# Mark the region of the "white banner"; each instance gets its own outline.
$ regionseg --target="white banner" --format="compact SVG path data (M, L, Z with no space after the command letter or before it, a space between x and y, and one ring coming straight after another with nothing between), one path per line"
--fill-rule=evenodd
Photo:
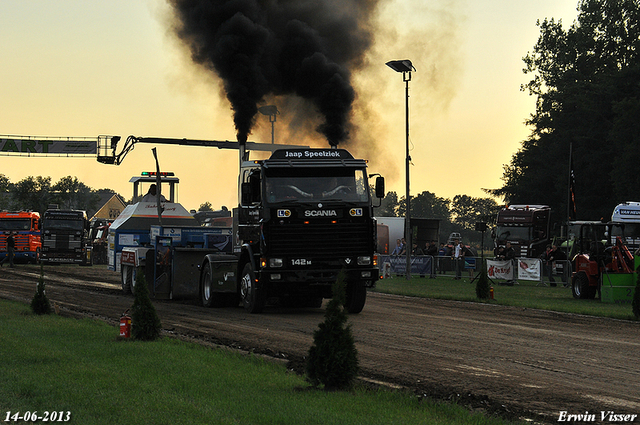
M513 280L513 262L506 260L493 260L487 259L487 268L488 276L491 278L510 280Z
M518 258L518 279L525 280L537 281L541 281L542 274L541 259L522 258Z

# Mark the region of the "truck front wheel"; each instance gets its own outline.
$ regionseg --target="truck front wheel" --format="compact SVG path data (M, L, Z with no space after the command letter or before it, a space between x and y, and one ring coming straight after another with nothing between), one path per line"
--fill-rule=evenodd
M357 314L362 311L366 301L367 291L366 287L360 282L352 282L347 287L346 302L345 306L347 310L350 314Z
M253 268L250 262L246 263L240 276L239 289L240 298L243 306L249 313L260 313L264 308L266 300L264 292L256 278Z
M577 299L585 299L590 298L589 295L592 291L590 289L588 276L584 272L580 272L573 278L572 283L572 289L573 297Z

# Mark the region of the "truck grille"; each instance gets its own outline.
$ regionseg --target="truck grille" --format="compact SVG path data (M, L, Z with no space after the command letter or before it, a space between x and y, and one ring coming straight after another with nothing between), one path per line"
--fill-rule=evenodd
M270 238L267 242L267 249L270 255L281 255L312 256L316 258L330 258L359 255L370 255L372 251L373 232L366 222L339 222L330 224L326 223L316 224L312 223L306 224L299 223L271 224L269 231Z

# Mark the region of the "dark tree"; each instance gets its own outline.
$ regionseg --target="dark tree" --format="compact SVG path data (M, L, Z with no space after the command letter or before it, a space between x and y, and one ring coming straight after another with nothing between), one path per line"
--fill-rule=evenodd
M351 326L347 324L347 314L344 308L344 304L346 300L346 285L344 273L341 273L333 287L333 297L327 305L324 322L320 323L318 328L314 333L314 342L309 351L306 368L307 375L312 384L318 386L322 384L326 390L332 390L345 389L351 387L358 371L358 364L357 351L351 330Z
M149 340L155 340L160 337L161 327L161 323L154 306L151 301L144 273L137 273L134 292L134 302L131 309L132 313L132 327L131 331L134 339L151 341Z
M640 178L635 170L635 159L640 156L638 113L640 109L640 66L638 43L640 36L640 6L637 0L581 0L578 4L578 18L566 31L560 22L553 19L538 22L540 36L533 50L524 59L525 73L534 77L521 89L536 97L536 110L526 122L533 128L531 134L503 171L503 188L489 192L503 198L508 203L549 204L555 212L555 219L562 222L566 217L570 166L569 153L571 148L576 185L575 192L578 219L597 219L609 217L615 205L622 201L635 200L637 184Z
M51 307L49 299L46 295L45 288L43 266L41 263L41 268L40 275L37 286L36 291L30 305L32 310L35 314L42 315L51 313Z
M66 176L60 179L52 188L58 203L62 209L95 210L100 197L97 192L79 181L77 177Z
M411 196L411 217L431 218L435 218L449 221L451 217L449 206L451 201L446 198L441 198L432 193L427 191L424 191L416 195ZM403 196L398 203L398 216L405 217L406 207L406 200Z

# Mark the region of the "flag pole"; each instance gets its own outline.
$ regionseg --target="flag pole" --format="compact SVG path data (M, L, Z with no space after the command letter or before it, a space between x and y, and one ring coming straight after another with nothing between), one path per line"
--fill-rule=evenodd
M569 259L570 252L569 243L569 224L571 220L571 209L573 205L575 212L575 200L573 192L573 182L574 178L573 173L572 148L573 143L570 139L569 162L568 182L567 193L567 214L566 237L566 251L567 259Z

